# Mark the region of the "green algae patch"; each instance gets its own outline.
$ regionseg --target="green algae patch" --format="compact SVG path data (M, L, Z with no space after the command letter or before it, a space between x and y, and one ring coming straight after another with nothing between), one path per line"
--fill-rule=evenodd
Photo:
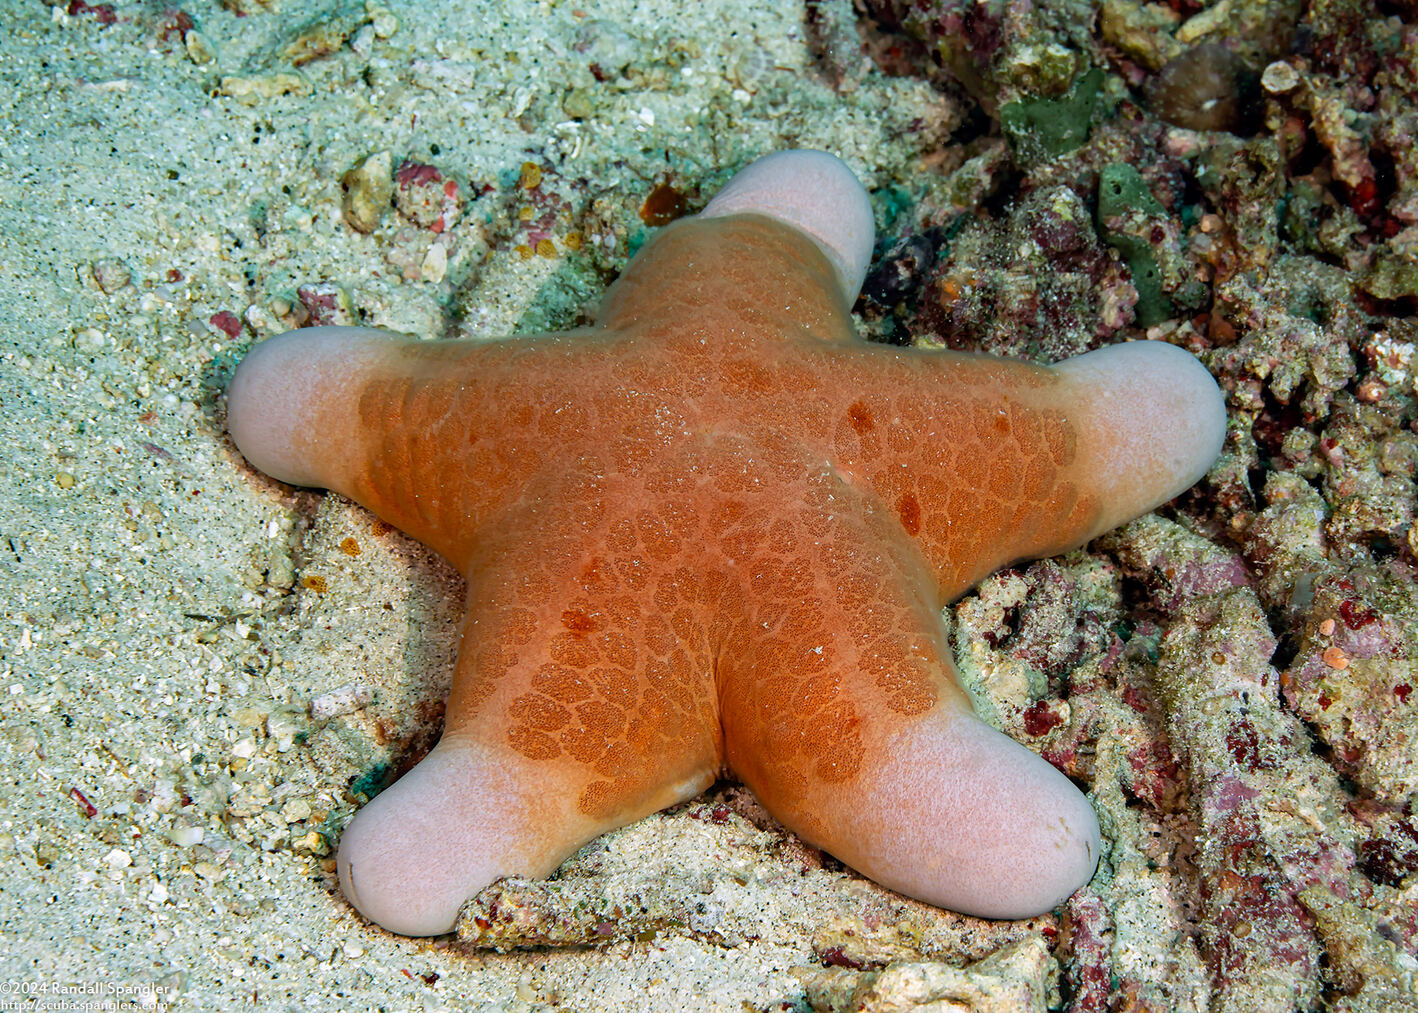
M1018 162L1027 166L1064 154L1081 146L1087 139L1103 79L1102 70L1094 67L1079 78L1067 95L1057 98L1040 98L1018 99L1002 106L999 113L1002 129Z
M1136 169L1127 164L1112 164L1101 169L1098 187L1098 228L1101 239L1121 254L1128 266L1138 295L1136 311L1138 323L1146 328L1172 316L1172 303L1163 290L1161 275L1151 241L1152 224L1166 218L1166 211L1153 195Z

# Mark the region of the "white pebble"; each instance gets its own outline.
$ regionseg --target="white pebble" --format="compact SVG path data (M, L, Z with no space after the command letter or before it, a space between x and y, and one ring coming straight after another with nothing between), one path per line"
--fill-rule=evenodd
M252 757L256 751L256 743L250 738L244 738L238 742L233 746L231 751L233 756L240 758L248 759Z
M180 847L191 847L203 842L205 835L204 828L197 826L181 825L175 827L169 832L168 836L172 843Z

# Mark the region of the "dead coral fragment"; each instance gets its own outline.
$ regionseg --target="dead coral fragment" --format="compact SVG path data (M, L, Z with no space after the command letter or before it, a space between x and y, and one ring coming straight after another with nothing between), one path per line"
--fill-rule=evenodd
M353 313L348 293L341 285L327 282L300 285L296 294L304 319L299 326L347 325L353 322Z
M373 699L373 691L367 684L356 682L344 685L334 690L317 696L310 701L309 710L312 721L322 721L356 712L369 704Z
M1104 0L1099 16L1099 29L1104 39L1150 70L1157 71L1185 49L1170 33L1180 21L1178 14L1168 5L1153 3L1143 4L1133 0Z
M880 971L857 971L839 966L800 972L811 1009L820 1013L837 1013L852 1010L870 1010L879 1013L902 1013L956 1010L978 1013L1044 1013L1052 981L1058 969L1042 939L1034 937L1013 944L963 969L939 962L905 962L892 964Z
M912 289L922 285L926 294L915 313L903 312L900 329L911 335L931 334L952 348L1053 360L1084 352L1129 322L1136 297L1123 269L1101 245L1086 203L1069 187L1049 187L1023 197L1003 222L969 228L953 239L937 261L935 244L928 236L900 249L886 262L890 272L907 263L907 273L920 270L924 277L872 276L867 297L886 307L907 299Z
M633 904L621 904L608 897L594 898L567 882L514 879L503 880L485 889L461 911L455 930L460 939L474 946L502 951L546 946L563 947L604 945L621 940L649 940L660 934L689 929L689 906L680 904L674 892L636 894Z
M461 943L504 951L542 947L584 947L678 935L720 946L739 946L759 937L763 924L763 891L790 891L801 914L794 930L811 939L812 950L823 962L862 968L903 961L970 962L1021 940L1057 937L1058 923L1052 914L1021 921L994 922L953 914L820 867L820 857L806 857L804 846L778 829L745 790L727 792L728 803L706 800L624 829L580 851L550 880L506 879L492 884L462 907L455 929ZM759 821L774 829L757 829Z
M336 52L342 47L352 32L353 24L348 20L337 17L317 22L302 29L282 50L282 55L296 66L301 66Z
M217 89L217 94L231 97L246 105L256 105L259 101L286 94L307 95L312 91L311 85L300 73L283 72L256 76L228 76L222 78Z
M1282 679L1286 701L1299 717L1311 723L1320 739L1332 748L1338 768L1374 797L1401 807L1418 797L1418 738L1412 716L1418 701L1410 693L1418 683L1411 632L1418 623L1418 592L1380 570L1356 569L1315 581L1307 634ZM1330 637L1323 634L1321 618L1336 618Z

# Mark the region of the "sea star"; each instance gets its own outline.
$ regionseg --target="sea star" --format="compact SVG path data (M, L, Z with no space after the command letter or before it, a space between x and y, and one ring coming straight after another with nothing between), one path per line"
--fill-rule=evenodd
M1048 368L989 357L866 344L854 335L848 309L869 261L873 222L865 191L843 163L823 152L783 152L749 165L696 217L671 224L646 245L604 297L594 326L561 334L490 341L418 341L364 328L308 328L256 345L228 388L229 432L248 461L271 477L339 491L443 554L467 577L467 611L442 741L413 771L369 803L344 830L338 863L344 893L367 918L410 936L448 932L463 901L502 875L545 876L588 839L697 794L726 773L743 780L782 824L883 885L943 907L989 917L1023 917L1050 909L1091 877L1100 853L1097 819L1084 796L1054 767L978 719L954 674L940 608L1000 565L1074 547L1178 494L1208 470L1224 435L1224 405L1209 373L1188 353L1155 341L1111 346Z

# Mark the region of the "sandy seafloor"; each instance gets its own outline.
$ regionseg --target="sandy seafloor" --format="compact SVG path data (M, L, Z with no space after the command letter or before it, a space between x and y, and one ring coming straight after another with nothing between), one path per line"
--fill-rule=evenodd
M813 968L932 958L926 978L1015 941L972 993L976 1008L1037 1009L1060 1005L1057 915L1030 925L992 925L912 906L800 846L733 787L590 844L566 867L560 943L605 934L610 944L496 953L449 940L404 940L365 923L338 894L330 851L363 786L432 742L452 660L462 584L437 558L338 497L281 486L248 468L224 435L222 389L246 348L315 314L430 336L498 336L574 325L647 232L636 211L661 180L686 191L692 209L751 157L784 147L819 147L841 154L876 196L879 225L899 194L926 188L960 110L922 79L884 76L858 52L848 0L818 3L827 48L842 33L832 83L814 65L800 6L724 0L637 3L313 2L186 3L186 26L163 5L117 0L105 10L3 0L0 18L0 547L0 921L0 1007L26 1009L74 988L151 990L137 1008L200 1010L807 1010ZM1126 809L1116 785L1096 797L1118 839L1100 882L1071 912L1077 925L1113 924L1111 966L1179 1009L1208 1009L1211 979L1197 951L1186 821ZM387 209L367 235L346 224L340 177L377 151L433 167L460 186L461 217L440 233ZM1265 846L1285 857L1296 825L1326 842L1348 792L1289 730L1272 738L1306 758L1295 777L1320 787L1269 807ZM1383 923L1322 920L1327 958L1411 993L1416 964ZM1236 606L1162 659L1180 684L1198 676L1187 657L1223 659L1230 630L1263 630L1266 616ZM318 708L356 684L372 691L369 705L324 717ZM1172 537L1144 527L1114 548L1122 558ZM1389 919L1415 902L1410 885L1380 894ZM1086 585L1092 565L1082 556L1068 564L1075 586ZM301 52L286 49L306 25L324 25ZM1097 936L1073 944L1105 967ZM1309 970L1292 991L1314 997L1318 971ZM1263 670L1275 644L1260 635L1253 651ZM1007 577L992 590L996 604L1014 594ZM1339 910L1311 891L1307 911Z
M240 19L210 0L185 5L213 53L162 37L161 6L117 1L114 25L34 0L6 0L0 18L0 392L3 714L0 762L0 978L24 987L152 985L170 1009L736 1009L796 1001L802 991L788 968L813 961L804 920L783 887L751 901L763 913L762 939L730 947L674 935L597 950L484 956L393 936L363 922L336 891L329 861L295 840L354 811L344 788L390 753L376 741L376 719L411 734L416 701L436 702L446 688L461 594L457 575L399 534L372 534L370 517L347 502L274 484L246 467L223 433L221 387L252 340L286 329L266 308L308 282L340 285L366 322L423 334L442 333L456 304L465 334L495 335L574 323L604 283L581 262L513 252L518 171L530 160L618 203L616 221L644 233L633 212L658 178L712 188L751 156L791 144L836 150L871 184L908 172L922 153L902 143L903 124L940 106L927 84L865 71L852 94L835 93L812 74L796 5L728 2L598 4L592 19L569 3L393 2L373 16L357 4L288 2ZM437 166L463 186L496 188L476 204L442 284L406 280L385 260L397 222L368 237L342 224L340 175L379 149ZM320 18L347 17L355 33L337 54L304 65L301 91L244 101L216 94L222 77L294 71L279 53L296 29ZM373 706L311 729L308 701L354 681L376 689ZM619 86L599 87L574 45L580 33L629 70ZM273 553L294 561L295 591L267 583ZM132 281L106 295L93 273L116 261ZM570 89L590 93L591 115L575 120L562 107ZM235 338L210 322L222 310L249 321ZM722 859L723 841L682 859L707 863ZM311 574L325 578L323 594L298 583Z

